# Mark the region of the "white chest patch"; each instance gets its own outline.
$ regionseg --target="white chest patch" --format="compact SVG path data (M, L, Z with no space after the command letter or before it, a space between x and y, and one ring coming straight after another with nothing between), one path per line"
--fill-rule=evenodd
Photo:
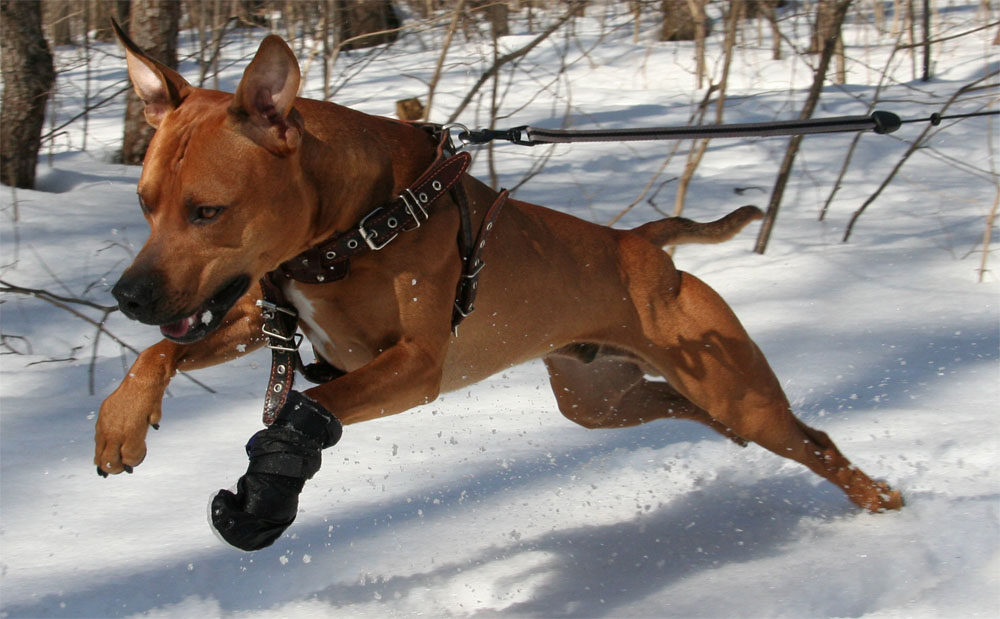
M296 309L304 329L310 341L326 359L337 359L336 346L316 320L315 315L315 308L311 301L298 289L295 282L291 281L286 285L284 290L286 297Z

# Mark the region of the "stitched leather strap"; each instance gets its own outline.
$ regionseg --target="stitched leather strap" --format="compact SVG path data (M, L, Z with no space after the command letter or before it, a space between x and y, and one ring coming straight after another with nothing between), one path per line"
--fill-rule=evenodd
M463 256L464 263L462 276L458 284L452 322L453 331L457 334L458 325L474 311L474 303L478 290L478 281L480 273L485 266L482 255L491 232L503 206L509 197L509 192L503 188L487 211L482 222L475 242L467 256Z
M416 229L429 218L428 209L458 181L470 163L471 157L466 151L446 159L434 165L400 195L389 203L376 208L361 220L356 227L319 244L280 266L279 271L284 277L311 284L330 282L345 278L349 273L350 258L367 251L382 249L400 233Z
M298 314L292 305L285 301L280 285L274 282L269 275L261 280L263 299L258 302L264 319L263 332L267 339L267 345L272 351L272 364L264 400L263 422L265 426L270 426L283 405L293 385L295 368L301 364L297 349L301 336L297 335Z
M429 218L428 209L453 187L461 218L459 249L463 259L463 272L457 287L452 322L453 331L472 312L477 291L479 273L483 267L482 254L489 233L509 193L504 189L487 211L475 242L469 247L471 227L466 197L458 182L472 160L468 152L454 154L448 131L436 126L426 126L427 130L438 139L435 162L394 200L371 211L352 229L319 244L280 266L260 280L264 298L260 302L265 322L263 329L272 353L272 364L264 405L263 421L266 426L272 425L293 386L295 369L301 370L307 379L317 383L331 381L344 374L317 356L318 362L305 367L297 350L302 337L297 332L298 313L285 298L279 278L312 284L329 283L349 276L351 258L366 251L379 251L401 233L417 229Z

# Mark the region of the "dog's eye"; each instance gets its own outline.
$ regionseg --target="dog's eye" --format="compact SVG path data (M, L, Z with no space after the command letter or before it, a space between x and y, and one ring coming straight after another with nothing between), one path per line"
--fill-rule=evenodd
M138 201L143 214L148 215L150 211L147 205L143 199L141 195L138 195Z
M217 218L224 208L220 206L201 206L194 209L193 219L194 223L206 223Z

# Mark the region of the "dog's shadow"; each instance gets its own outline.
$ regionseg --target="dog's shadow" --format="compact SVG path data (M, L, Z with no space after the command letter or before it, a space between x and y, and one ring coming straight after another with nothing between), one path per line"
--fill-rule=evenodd
M834 519L854 512L833 485L814 485L806 473L745 484L724 475L693 490L663 499L665 504L624 521L562 529L486 547L466 557L407 574L357 578L365 568L355 544L367 536L362 532L389 512L405 518L412 505L374 505L345 517L331 536L328 523L320 522L303 527L274 547L250 555L219 545L197 556L186 556L130 573L109 573L107 582L72 592L40 596L34 603L4 609L8 616L70 617L96 613L107 617L159 612L184 614L196 610L218 615L280 608L309 600L342 609L383 600L389 605L430 603L424 612L452 604L460 592L472 599L493 598L455 611L461 614L489 614L495 611L518 616L613 616L617 608L636 602L678 581L712 569L772 556L796 537L796 526L804 519ZM446 528L447 501L423 517L436 518L435 527ZM405 544L434 543L432 538L400 540Z
M557 530L532 538L513 540L511 544L486 548L474 556L411 575L331 585L314 597L335 606L370 603L373 599L418 599L436 588L442 603L449 598L494 598L495 606L487 601L479 612L466 607L469 614L488 615L502 611L502 615L538 617L615 616L615 609L643 599L681 579L695 576L700 572L772 556L796 536L797 525L803 518L825 520L842 517L853 511L835 488L812 484L805 475L763 480L745 487L723 477L671 500L665 505L626 521ZM480 583L478 575L488 575Z

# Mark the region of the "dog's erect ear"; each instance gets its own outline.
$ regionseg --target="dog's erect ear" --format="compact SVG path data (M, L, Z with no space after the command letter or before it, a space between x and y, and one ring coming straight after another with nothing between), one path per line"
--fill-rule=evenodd
M286 155L298 148L301 138L301 125L293 109L293 105L300 83L300 72L297 60L288 45L277 35L269 35L262 42L252 62L248 65L236 90L230 111L237 119L241 120L250 137L275 154Z
M116 21L112 19L112 25L118 39L125 49L129 76L137 95L144 105L145 118L152 127L158 127L166 114L176 108L191 90L190 84L175 71L151 58L128 37Z

